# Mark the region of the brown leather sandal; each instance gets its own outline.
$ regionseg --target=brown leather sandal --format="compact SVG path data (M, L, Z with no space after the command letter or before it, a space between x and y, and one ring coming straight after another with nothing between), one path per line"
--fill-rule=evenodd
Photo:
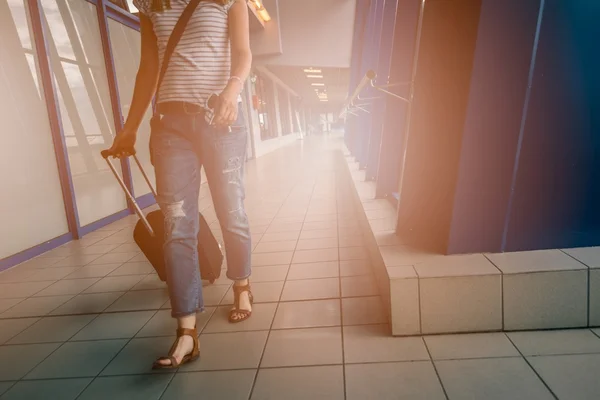
M250 289L250 285L249 280L246 285L240 286L233 285L234 297L234 308L230 311L228 319L230 323L238 323L247 320L251 316L252 312L251 310L245 310L240 308L240 295L244 292L248 292L248 294L250 305L253 305L253 296ZM234 316L238 316L238 318L234 318Z
M155 361L152 368L156 370L159 369L173 369L178 368L182 365L195 361L200 358L199 350L198 333L196 328L192 329L180 328L177 331L177 338L173 344L167 356L165 357L161 357ZM175 351L180 338L187 335L192 337L193 341L193 348L191 352L183 357L179 364L173 355ZM172 363L165 365L160 362L169 360Z

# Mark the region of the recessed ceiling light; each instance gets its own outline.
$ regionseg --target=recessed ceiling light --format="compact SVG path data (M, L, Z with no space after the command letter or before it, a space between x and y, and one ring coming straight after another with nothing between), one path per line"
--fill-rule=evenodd
M307 75L307 78L323 78L323 75L314 75L311 74Z
M311 83L312 86L325 86L325 84L323 83Z

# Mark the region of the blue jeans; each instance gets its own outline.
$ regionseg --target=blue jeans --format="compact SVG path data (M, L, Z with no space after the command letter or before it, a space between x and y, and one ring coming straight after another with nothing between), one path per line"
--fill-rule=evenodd
M164 249L168 287L173 317L178 318L194 314L203 308L202 283L199 271L198 251L199 209L199 194L201 182L201 168L204 167L217 217L222 229L227 261L227 277L233 280L241 280L250 277L251 240L248 220L244 207L245 190L243 181L247 141L247 134L241 109L230 133L226 128L217 128L206 123L203 114L192 115L183 113L163 115L159 129L153 129L150 147L156 174L157 201L165 217L165 238Z

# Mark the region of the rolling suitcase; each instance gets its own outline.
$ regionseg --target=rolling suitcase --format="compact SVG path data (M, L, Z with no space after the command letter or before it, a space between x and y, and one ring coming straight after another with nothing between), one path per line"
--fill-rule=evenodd
M161 281L166 281L166 272L163 247L164 243L164 216L161 210L152 211L146 217L129 191L110 160L110 154L103 150L102 155L132 204L140 220L136 223L133 234L134 240L156 271ZM201 278L212 283L219 278L224 257L219 243L214 236L205 218L199 214L200 224L198 238L198 244L199 266ZM155 197L156 193L140 162L135 154L132 156Z

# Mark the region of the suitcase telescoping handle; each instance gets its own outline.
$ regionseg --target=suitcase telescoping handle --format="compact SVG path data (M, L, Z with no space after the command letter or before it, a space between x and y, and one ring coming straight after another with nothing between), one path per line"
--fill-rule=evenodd
M106 161L109 167L113 173L127 197L130 201L133 206L136 213L150 234L154 237L155 235L154 231L151 226L146 217L143 213L136 200L128 189L120 175L119 175L110 158L115 156L108 150L101 151L102 156ZM156 192L145 171L135 153L132 156L136 163L143 176L155 198L156 198Z

